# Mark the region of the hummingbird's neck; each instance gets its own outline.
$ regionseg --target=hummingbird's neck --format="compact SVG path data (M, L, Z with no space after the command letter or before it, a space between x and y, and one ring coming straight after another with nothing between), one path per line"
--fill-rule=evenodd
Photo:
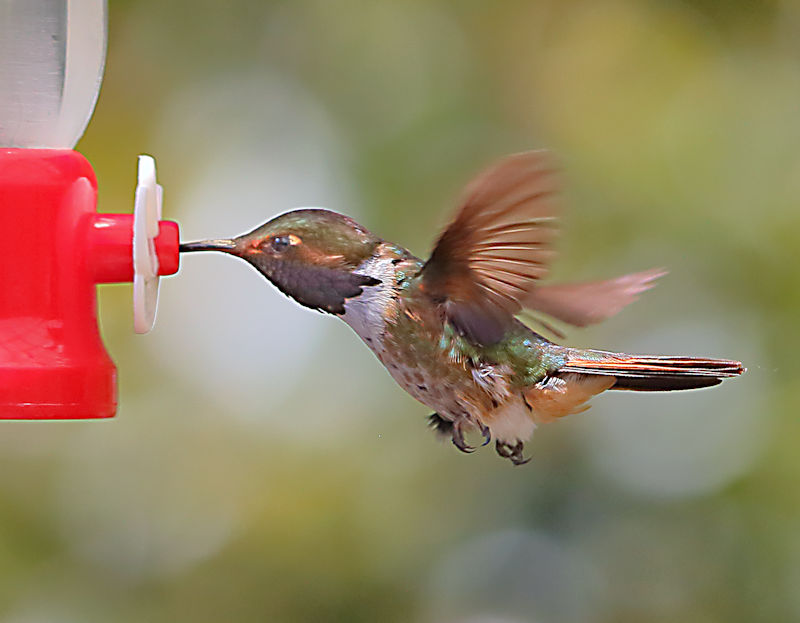
M345 302L345 313L341 317L359 336L373 350L380 345L383 336L386 316L393 304L397 279L395 266L392 262L394 258L381 252L380 246L376 253L356 268L354 272L377 279L380 283L377 285L363 288L362 294Z
M377 247L374 254L355 269L355 273L371 277L379 281L378 285L365 287L361 295L345 301L345 314L341 316L373 351L381 350L387 320L393 317L405 280L413 278L422 267L423 262L399 246L383 241Z

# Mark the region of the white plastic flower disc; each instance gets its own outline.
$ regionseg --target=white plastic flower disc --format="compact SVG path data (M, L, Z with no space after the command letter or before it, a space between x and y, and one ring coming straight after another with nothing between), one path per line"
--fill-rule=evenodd
M149 332L153 327L156 313L159 285L158 269L159 265L155 247L155 240L159 232L159 222L161 218L163 189L156 181L156 168L154 159L147 155L140 155L138 161L138 181L135 193L133 244L134 287L133 291L134 325L135 332L141 334Z

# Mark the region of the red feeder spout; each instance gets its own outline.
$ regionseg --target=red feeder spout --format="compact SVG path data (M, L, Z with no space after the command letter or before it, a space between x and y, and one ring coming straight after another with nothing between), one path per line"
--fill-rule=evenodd
M132 241L133 215L96 213L97 182L92 168L83 156L72 150L0 149L0 419L65 419L113 417L117 408L116 368L104 348L97 325L95 284L132 281L133 277ZM174 274L178 269L179 228L174 222L160 221L156 247L160 275Z

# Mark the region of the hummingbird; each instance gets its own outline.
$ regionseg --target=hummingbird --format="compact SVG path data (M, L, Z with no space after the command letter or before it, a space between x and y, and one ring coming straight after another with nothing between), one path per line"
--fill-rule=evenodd
M711 387L746 370L739 361L701 357L639 355L564 346L544 337L517 318L522 312L537 313L580 328L613 316L651 287L666 271L654 269L600 281L559 284L542 284L553 258L560 211L560 175L548 150L536 150L509 155L477 175L464 189L454 218L440 235L427 261L420 259L401 246L378 237L347 216L324 209L299 209L283 213L246 234L230 239L215 239L181 244L180 252L217 251L243 259L286 295L303 306L340 317L360 337L403 389L435 412L429 416L430 427L466 454L476 449L466 441L470 431L486 445L494 440L497 454L517 465L525 464L524 447L537 426L586 409L588 399L606 390L669 391Z

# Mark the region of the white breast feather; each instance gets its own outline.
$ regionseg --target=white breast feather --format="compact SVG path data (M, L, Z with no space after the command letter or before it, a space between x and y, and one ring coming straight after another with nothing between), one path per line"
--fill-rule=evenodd
M361 295L345 301L345 313L341 318L373 349L381 349L385 323L384 318L384 312L389 305L394 294L395 280L395 272L391 258L374 257L365 261L357 268L355 272L380 280L381 284L364 287Z

